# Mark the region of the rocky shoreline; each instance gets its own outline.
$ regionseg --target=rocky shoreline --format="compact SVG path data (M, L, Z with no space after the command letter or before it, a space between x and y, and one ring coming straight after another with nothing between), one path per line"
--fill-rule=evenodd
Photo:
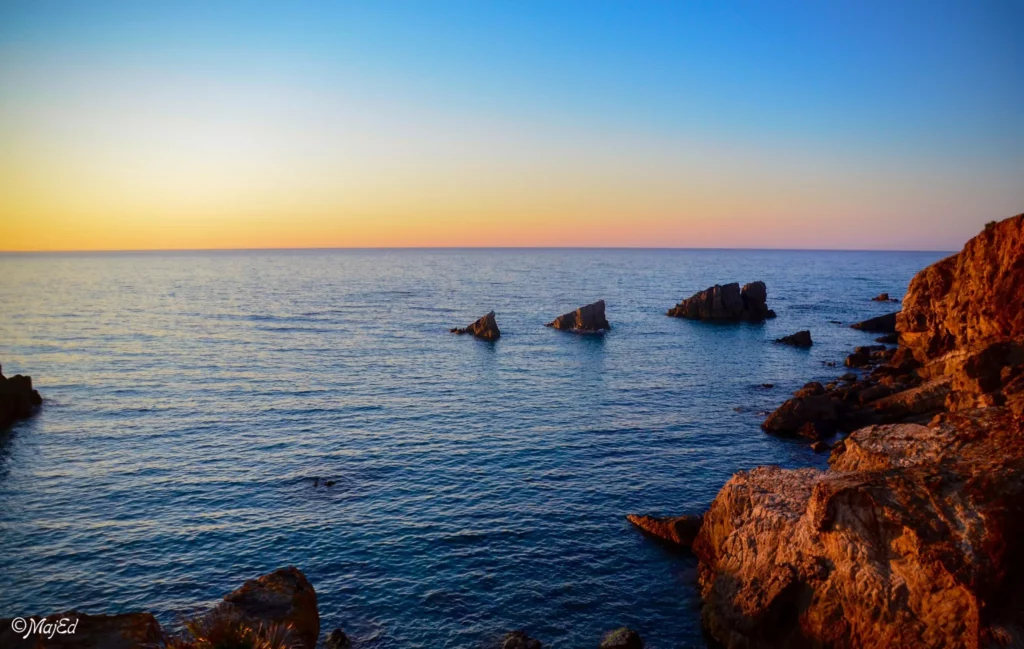
M690 547L698 559L703 622L709 634L725 647L945 647L1024 646L1024 412L1024 214L990 225L958 253L922 270L912 281L901 311L854 325L867 332L897 331L898 349L858 347L845 365L868 368L867 376L846 375L827 386L808 384L769 416L762 427L769 433L821 440L840 432L850 434L833 445L828 470L763 467L737 473L720 491L705 514ZM655 519L644 527L662 530Z

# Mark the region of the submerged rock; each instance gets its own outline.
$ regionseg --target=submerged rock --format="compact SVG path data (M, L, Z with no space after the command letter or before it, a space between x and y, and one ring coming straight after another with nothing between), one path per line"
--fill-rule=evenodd
M223 601L211 615L233 613L254 624L277 624L289 626L305 647L316 647L319 635L320 623L316 593L302 572L294 567L287 567L248 581L239 588L224 597Z
M32 380L30 376L16 375L8 378L4 377L0 367L0 429L5 428L17 420L27 418L34 414L42 402L41 396L32 386Z
M882 292L878 296L871 298L872 301L881 302L899 302L899 300L890 297L887 292Z
M510 632L506 635L502 645L502 649L542 649L542 643L526 634L524 631L519 630Z
M873 333L896 333L896 324L897 312L892 313L879 316L850 325L854 329L860 330Z
M484 340L491 341L497 340L501 334L496 322L494 310L477 320L466 328L454 328L449 331L458 334L471 334L476 337Z
M545 325L556 329L580 332L596 332L612 328L605 317L605 303L602 299L594 303L581 307L574 311L560 316L553 321Z
M598 649L643 649L644 644L639 634L627 627L620 627L620 628L607 632L603 637Z
M775 340L776 343L785 344L798 347L811 347L813 343L810 332L809 330L804 330Z
M325 644L327 649L349 649L352 645L351 641L341 628L335 628L327 637Z
M702 521L702 516L655 517L644 515L627 515L627 520L645 532L667 542L684 548L689 549L699 531Z
M765 283L758 281L745 285L741 290L738 283L714 286L699 292L681 302L666 313L670 316L691 319L704 320L760 322L768 318L775 318L775 313L767 307L766 300L767 293Z
M74 611L40 617L36 616L22 619L27 625L53 623L46 631L25 636L33 627L29 626L19 632L13 625L15 619L0 619L0 647L7 649L70 649L80 647L90 649L149 649L159 645L163 637L161 627L153 615L139 612L114 615L89 615Z

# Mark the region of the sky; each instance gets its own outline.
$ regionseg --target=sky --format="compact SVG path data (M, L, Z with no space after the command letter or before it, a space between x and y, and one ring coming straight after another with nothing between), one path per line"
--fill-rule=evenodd
M753 1L749 2L550 0L446 2L36 2L13 0L0 4L0 251L442 246L578 246L955 250L991 221L1024 212L1024 0Z

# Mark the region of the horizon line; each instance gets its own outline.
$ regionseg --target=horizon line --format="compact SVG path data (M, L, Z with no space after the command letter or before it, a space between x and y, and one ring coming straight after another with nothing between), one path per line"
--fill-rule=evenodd
M955 253L956 249L862 248L792 248L770 247L715 247L655 246L542 246L339 246L305 247L205 248L178 248L72 249L0 250L0 255L85 254L124 253L249 252L350 251L443 250L459 251L472 250L604 250L694 251L698 250L717 251L769 251L792 252L916 252Z

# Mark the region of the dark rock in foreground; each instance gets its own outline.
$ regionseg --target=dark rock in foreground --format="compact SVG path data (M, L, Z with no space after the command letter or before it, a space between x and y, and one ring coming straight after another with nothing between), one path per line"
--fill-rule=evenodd
M5 428L17 420L30 417L42 403L41 395L32 387L32 380L30 376L16 375L10 378L4 377L0 367L0 429Z
M520 630L511 632L506 635L501 649L542 649L542 643L537 640L530 637L525 632Z
M146 613L128 613L116 615L89 615L73 611L45 616L45 623L55 624L47 632L32 634L24 638L30 627L19 632L12 627L13 619L0 619L0 646L4 649L149 649L159 645L162 639L161 627L153 615ZM37 623L41 620L38 616L24 619L27 624ZM69 630L74 624L74 631Z
M768 318L775 318L775 313L767 307L766 301L767 293L765 283L758 281L745 285L741 290L737 282L724 285L717 285L697 293L681 302L667 312L668 316L699 320L738 321L760 322Z
M776 343L784 344L799 347L811 347L813 343L810 332L808 330L804 330L775 340Z
M556 329L580 332L596 332L612 328L605 317L605 304L602 299L592 304L581 307L574 311L560 316L553 321L545 325Z
M320 622L315 591L302 572L294 567L287 567L248 581L239 588L226 596L213 614L234 613L254 624L275 624L289 626L305 647L316 647L319 634Z
M325 643L326 649L349 649L352 645L351 641L341 628L336 628L328 635Z
M497 340L500 336L500 331L496 323L494 310L477 320L466 328L452 328L450 332L458 334L471 334L476 337L484 340L491 341Z
M657 517L642 515L628 515L627 520L645 532L669 543L688 549L690 548L699 531L702 521L702 516Z
M626 627L621 627L605 634L599 646L599 649L643 649L644 644L638 633Z
M851 328L873 333L896 333L896 322L897 312L892 313L879 316L851 325Z

